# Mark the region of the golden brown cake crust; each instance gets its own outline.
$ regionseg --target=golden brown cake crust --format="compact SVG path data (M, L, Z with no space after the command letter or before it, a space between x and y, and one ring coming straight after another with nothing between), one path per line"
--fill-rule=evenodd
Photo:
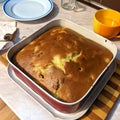
M48 91L54 96L57 98L67 102L74 102L80 99L87 92L101 72L106 66L112 58L113 57L111 52L104 47L97 44L97 43L93 42L79 34L67 28L66 28L59 26L51 29L41 35L26 46L16 54L14 58L14 62L28 74L34 80Z

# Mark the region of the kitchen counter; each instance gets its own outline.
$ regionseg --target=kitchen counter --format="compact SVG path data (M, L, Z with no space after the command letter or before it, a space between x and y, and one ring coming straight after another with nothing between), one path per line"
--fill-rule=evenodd
M31 96L18 85L8 77L6 66L4 66L1 62L0 64L0 96L4 101L16 114L20 119L25 120L40 120L42 119L47 120L51 120L56 119L50 113L46 111L46 109ZM62 9L60 4L60 0L53 0L54 4L54 8L52 12L47 16L41 19L35 21L23 22L16 21L18 30L17 35L14 42L16 43L17 42L26 37L30 35L52 20L60 18L67 19L72 21L78 24L87 28L92 31L92 24L93 16L96 10L95 8L88 6L82 3L80 3L80 5L82 9L83 10L79 12L69 11ZM120 119L120 97L115 104L113 109L111 111L109 117L108 115L108 120L116 120ZM0 6L0 21L15 21L5 16L2 11L2 9ZM112 41L117 45L118 51L117 58L120 59L120 40L118 39Z

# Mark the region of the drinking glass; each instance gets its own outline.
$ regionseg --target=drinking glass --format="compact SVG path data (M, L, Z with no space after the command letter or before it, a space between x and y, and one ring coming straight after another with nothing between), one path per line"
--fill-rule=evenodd
M61 0L61 4L62 8L69 10L73 10L75 8L75 4L76 0Z
M62 8L67 9L65 10L69 10L80 11L81 9L78 4L77 1L78 0L61 0L61 4Z

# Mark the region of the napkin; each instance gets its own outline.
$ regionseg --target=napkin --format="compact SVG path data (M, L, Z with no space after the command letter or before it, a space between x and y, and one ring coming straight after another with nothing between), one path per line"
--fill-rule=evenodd
M14 21L11 22L10 20L10 22L6 21L7 22L1 21L0 22L0 54L4 52L6 52L6 50L7 50L13 45L13 41L16 31L17 27L16 29L16 22Z

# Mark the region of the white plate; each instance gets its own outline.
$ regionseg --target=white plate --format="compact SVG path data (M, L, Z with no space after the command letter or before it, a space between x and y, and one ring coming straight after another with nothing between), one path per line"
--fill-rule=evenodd
M53 4L52 0L7 0L3 5L3 11L5 14L6 15L11 18L16 20L23 21L27 21L36 20L44 17L49 14L52 10L53 8Z

